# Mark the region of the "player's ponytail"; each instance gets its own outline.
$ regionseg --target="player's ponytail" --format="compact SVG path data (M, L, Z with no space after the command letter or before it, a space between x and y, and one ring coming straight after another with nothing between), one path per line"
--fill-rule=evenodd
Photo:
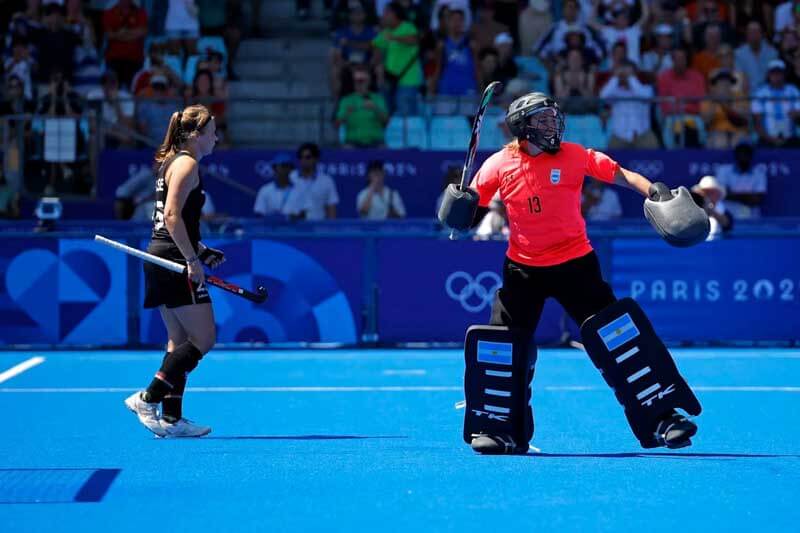
M194 105L186 107L183 111L176 111L172 115L163 141L157 150L155 156L156 167L160 165L182 149L187 140L193 135L200 132L208 123L213 117L205 106L201 105Z

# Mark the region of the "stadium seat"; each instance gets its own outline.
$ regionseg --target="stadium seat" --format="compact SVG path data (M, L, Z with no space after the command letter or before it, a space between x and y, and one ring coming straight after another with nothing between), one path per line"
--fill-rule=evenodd
M465 117L457 116L435 116L431 119L430 128L430 148L435 149L465 150L468 146L470 138L471 130L470 125Z
M206 55L206 50L209 49L220 52L223 57L223 63L227 63L228 55L224 40L221 36L206 36L199 39L197 43L197 47L198 53L202 56Z
M488 150L497 150L503 147L508 141L500 124L504 120L505 114L502 109L495 107L488 108L482 124L479 141L479 149Z
M577 143L590 148L603 149L607 148L608 142L608 136L599 117L595 115L568 115L565 117L566 123L566 128L564 138L565 141Z
M184 71L182 57L175 55L164 55L163 57L165 65L171 69L172 69L174 73L181 77L185 79L183 75ZM192 79L188 82L191 83Z
M387 125L385 132L385 141L388 148L415 148L426 149L428 146L428 138L426 124L424 118L419 116L411 116L405 117L393 116Z
M538 58L529 56L519 56L514 58L519 71L518 77L530 82L532 91L548 92L549 82L549 75L547 70L543 63Z
M197 67L199 62L200 62L201 56L197 55L192 55L187 58L185 66L182 71L176 71L183 73L183 79L186 84L191 86L193 83L195 75L197 71Z

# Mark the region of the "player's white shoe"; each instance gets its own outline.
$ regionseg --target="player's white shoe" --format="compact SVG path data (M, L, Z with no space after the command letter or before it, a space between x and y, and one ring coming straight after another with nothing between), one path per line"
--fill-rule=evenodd
M158 409L159 403L147 403L142 398L143 391L138 391L125 399L124 403L129 410L136 414L140 422L149 430L158 436L165 436L165 431L160 422L160 417Z
M163 438L193 438L205 436L211 432L211 427L199 425L190 420L183 418L173 423L169 423L162 418L160 421L162 430L164 433Z

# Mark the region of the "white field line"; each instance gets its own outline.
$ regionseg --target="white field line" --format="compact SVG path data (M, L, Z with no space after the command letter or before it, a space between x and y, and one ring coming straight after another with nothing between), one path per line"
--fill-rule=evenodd
M36 356L28 359L0 373L0 383L5 382L18 375L44 362L45 358L40 356Z
M254 386L250 387L188 387L186 391L198 393L331 393L354 392L459 392L463 391L463 386L271 386ZM51 388L0 388L0 393L127 393L140 390L134 387L109 387L105 388L91 387L81 387L63 388L53 387ZM699 392L759 392L800 393L800 386L694 386L693 390ZM546 386L537 388L538 391L557 392L584 392L607 391L608 387L602 386L565 385L567 386Z

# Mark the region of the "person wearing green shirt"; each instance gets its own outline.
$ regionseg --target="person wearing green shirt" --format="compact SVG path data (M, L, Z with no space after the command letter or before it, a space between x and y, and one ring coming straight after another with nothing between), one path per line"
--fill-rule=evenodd
M365 147L381 146L384 142L384 132L389 116L385 100L380 94L370 91L370 74L367 68L359 65L353 67L353 80L355 88L354 92L342 98L339 103L336 116L336 126L345 125L345 144L352 146Z
M401 115L414 115L418 113L420 88L423 82L423 74L419 59L419 37L416 27L406 20L406 13L402 6L396 2L390 2L384 10L382 22L384 28L373 41L373 45L379 53L375 54L377 63L382 66L384 74L384 94L391 110Z

